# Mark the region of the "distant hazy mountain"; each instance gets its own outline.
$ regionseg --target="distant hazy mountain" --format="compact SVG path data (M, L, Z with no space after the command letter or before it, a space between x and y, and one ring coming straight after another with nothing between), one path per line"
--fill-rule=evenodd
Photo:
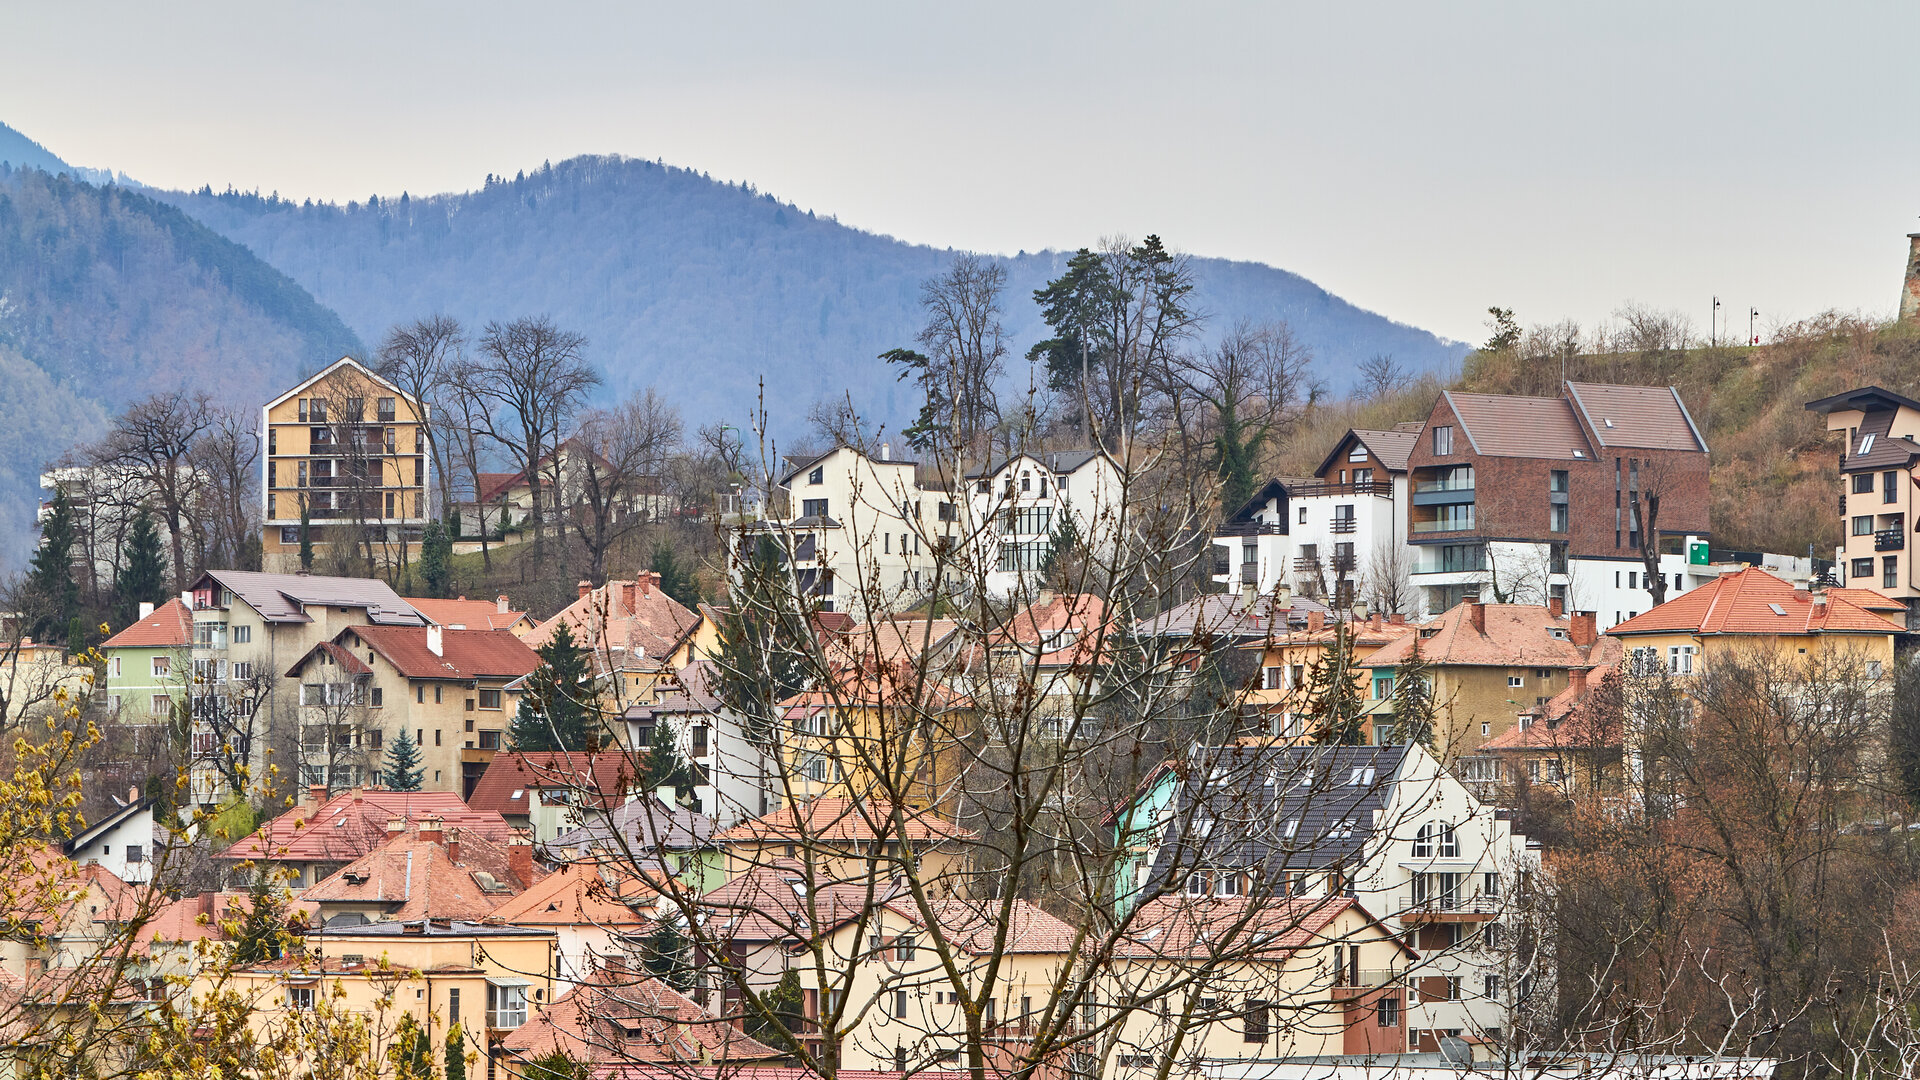
M70 165L45 147L5 124L0 124L0 163L16 169L27 168L39 169L53 175L65 172L71 177L94 183L117 183L136 187L141 186L123 175L116 177L112 171Z
M41 467L78 442L95 437L110 414L147 393L185 385L249 407L327 358L361 350L361 343L343 323L290 279L177 209L120 186L100 186L0 164L0 571L19 568L30 549Z
M471 324L541 312L586 335L613 392L653 383L696 418L744 419L764 375L770 407L795 421L814 400L851 391L862 409L896 425L918 408L876 355L910 341L921 320L916 297L921 282L943 270L953 253L860 231L743 186L716 182L694 171L621 158L582 157L509 180L489 178L482 191L418 198L407 195L338 207L211 191L161 195L301 283L373 345L394 322L443 311ZM1344 388L1357 362L1382 351L1420 369L1450 365L1465 348L1346 303L1295 274L1258 264L1201 258L1199 301L1221 326L1240 316L1286 320L1316 351L1323 377ZM1044 333L1030 292L1063 270L1067 255L1049 252L1010 258L1006 324L1019 354Z

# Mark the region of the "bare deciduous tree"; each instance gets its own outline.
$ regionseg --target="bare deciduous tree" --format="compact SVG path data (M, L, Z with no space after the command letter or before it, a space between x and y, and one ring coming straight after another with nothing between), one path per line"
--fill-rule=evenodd
M484 423L487 436L506 450L525 475L532 492L533 554L536 562L544 557L548 498L543 497L542 465L587 394L603 380L585 360L586 337L557 327L549 317L541 316L487 324L476 359L466 366L460 382L470 391L488 400L493 407L476 419Z
M466 338L461 324L449 315L435 314L391 327L383 343L376 372L403 391L403 403L413 422L427 428L429 449L440 486L438 502L442 521L452 521L455 495L453 462L458 441L440 411L450 371L462 363Z
M587 551L589 579L597 585L605 582L607 553L614 543L651 516L642 509L642 497L650 492L656 495L667 458L679 447L683 429L679 412L650 386L612 408L591 410L583 416L577 432L556 455L558 503L566 508L575 534Z
M118 468L147 486L158 504L156 509L168 531L176 583L189 581L205 568L205 539L192 518L202 483L193 463L193 452L200 437L216 425L215 408L209 394L182 389L154 395L137 402L116 418L107 436L93 450L93 464ZM193 538L193 551L188 550L188 539Z

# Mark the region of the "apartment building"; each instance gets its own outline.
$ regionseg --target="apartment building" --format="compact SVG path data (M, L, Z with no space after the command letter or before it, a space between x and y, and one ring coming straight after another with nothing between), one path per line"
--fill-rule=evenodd
M966 475L968 517L964 533L973 551L972 571L989 595L997 598L1037 589L1038 575L1049 559L1054 542L1066 523L1081 545L1098 559L1110 559L1119 537L1124 480L1117 463L1102 449L1022 452L993 461Z
M1420 553L1409 574L1427 613L1443 612L1467 598L1539 605L1558 599L1567 610L1595 612L1602 629L1653 606L1642 559L1643 526L1658 505L1657 519L1649 523L1661 552L1659 571L1680 593L1714 577L1701 542L1709 533L1708 449L1676 389L1567 382L1558 397L1528 397L1442 392L1407 459L1412 488L1408 539Z
M428 516L432 457L428 449L427 407L350 357L344 357L262 406L263 567L276 573L298 570L303 529L318 559L355 554L385 565L413 560Z
M176 706L187 701L191 679L191 650L193 643L193 615L187 604L177 597L158 607L142 602L136 621L98 646L106 662L104 687L112 713L126 723L162 723L170 718Z
M1838 498L1842 541L1835 550L1836 576L1849 586L1874 589L1901 602L1906 608L1904 623L1909 630L1920 628L1920 570L1906 537L1920 529L1915 513L1916 488L1920 488L1920 401L1871 385L1806 403L1806 409L1826 416L1827 431L1846 435L1837 461L1841 488Z
M1227 519L1213 539L1216 551L1213 581L1234 588L1253 588L1267 594L1283 584L1301 596L1327 600L1337 609L1351 608L1356 600L1367 600L1373 609L1412 614L1411 590L1387 588L1408 574L1418 550L1408 546L1408 458L1423 426L1416 421L1389 429L1350 429L1333 448L1311 478L1273 479Z
M258 778L272 734L299 732L302 706L298 685L281 677L298 660L351 626L426 627L428 620L380 580L222 570L205 572L180 598L193 609L190 696L193 713L190 772L193 802L213 810L237 796L251 798L258 793L231 789L236 766L245 765Z
M379 781L386 742L404 730L410 733L420 752L423 790L470 794L502 747L524 689L520 681L542 664L538 654L511 633L491 630L452 630L433 624L424 626L353 626L318 644L288 667L285 676L299 686L299 763L301 783L337 790Z

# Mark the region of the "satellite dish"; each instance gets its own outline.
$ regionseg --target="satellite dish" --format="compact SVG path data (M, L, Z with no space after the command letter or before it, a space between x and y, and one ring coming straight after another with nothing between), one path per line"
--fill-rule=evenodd
M1439 1051L1442 1057L1447 1063L1463 1069L1470 1068L1473 1060L1471 1048L1465 1040L1455 1036L1444 1036L1439 1041Z

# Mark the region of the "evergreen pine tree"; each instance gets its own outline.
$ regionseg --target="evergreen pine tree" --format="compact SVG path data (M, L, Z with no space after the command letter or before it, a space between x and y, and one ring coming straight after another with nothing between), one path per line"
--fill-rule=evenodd
M762 747L771 747L777 719L777 704L801 689L805 682L804 622L792 600L782 603L784 592L777 550L772 540L763 535L740 569L738 585L732 589L733 602L722 617L719 629L719 654L711 676L713 692L743 719L746 736Z
M116 573L114 588L116 627L125 627L137 620L139 605L144 602L158 606L167 602L166 568L162 545L152 517L143 506L137 513L131 526L121 565Z
M691 609L701 601L698 585L689 568L682 562L676 549L665 541L655 545L652 553L649 570L659 574L661 590L674 600Z
M466 1066L466 1051L464 1041L464 1030L462 1024L456 1021L449 1027L446 1037L444 1057L444 1080L467 1080Z
M31 635L42 640L67 631L69 624L78 614L79 590L72 573L72 554L76 539L72 507L64 492L57 491L48 516L42 521L42 542L32 556L26 581L28 597Z
M248 909L235 942L233 958L237 965L257 964L282 957L287 943L293 939L288 930L283 901L273 872L265 864L256 867L248 893Z
M396 791L420 791L424 772L421 760L421 753L409 730L403 727L388 748L382 782L388 789Z
M528 678L528 684L508 735L515 748L524 751L588 750L590 739L597 736L597 715L588 651L576 644L569 625L562 621L551 639L537 651L543 662Z
M1437 706L1433 696L1429 663L1425 660L1420 648L1420 641L1416 632L1408 660L1396 668L1392 710L1394 719L1394 743L1399 744L1417 743L1430 750L1434 744L1434 722Z
M1364 726L1365 699L1355 679L1356 669L1350 635L1345 622L1336 622L1329 647L1308 667L1305 691L1309 732L1314 742L1325 745L1362 745L1366 742Z
M663 786L672 785L677 793L683 788L690 787L689 769L678 750L673 729L669 723L662 721L653 728L653 738L642 765L644 790L654 791Z
M449 595L452 569L452 537L444 524L438 519L433 519L424 528L420 551L420 570L427 597L445 598Z
M760 994L760 999L766 1010L778 1021L763 1018L755 1012L749 1010L744 1023L747 1034L766 1045L781 1049L791 1050L794 1044L787 1033L800 1031L803 1020L804 995L797 969L789 968L776 985Z
M299 522L299 562L303 570L311 571L314 558L310 512L303 500Z
M394 1036L387 1049L387 1057L393 1068L391 1074L398 1080L432 1080L433 1072L428 1034L421 1029L417 1020L409 1013L403 1013L396 1025Z
M67 653L71 656L78 656L87 650L86 632L83 621L77 614L69 620L66 630Z

